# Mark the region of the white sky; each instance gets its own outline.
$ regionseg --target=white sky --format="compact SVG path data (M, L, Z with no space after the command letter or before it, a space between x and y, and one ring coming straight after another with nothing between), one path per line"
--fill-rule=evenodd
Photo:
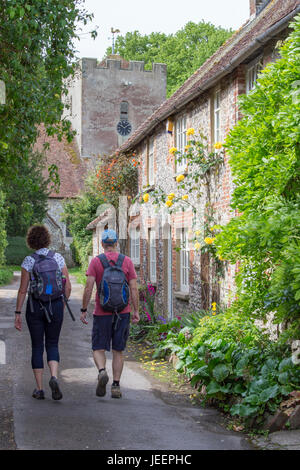
M196 23L202 20L209 22L215 25L236 30L249 18L249 0L134 0L85 0L85 7L89 12L94 14L93 22L86 29L82 31L81 40L75 44L79 57L87 57L101 59L105 54L106 48L112 44L111 33L111 27L118 29L122 35L137 30L142 34L148 34L152 32L174 33L185 26L187 22L192 21ZM95 41L85 32L94 28L98 26L98 35Z

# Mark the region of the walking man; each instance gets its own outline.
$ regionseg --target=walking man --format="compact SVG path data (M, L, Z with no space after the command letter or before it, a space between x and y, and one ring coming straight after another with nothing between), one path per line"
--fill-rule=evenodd
M81 312L81 321L86 324L87 309L92 293L95 281L97 286L95 309L93 313L92 346L94 361L99 371L96 395L101 397L106 394L106 386L109 380L106 368L106 356L105 351L109 351L112 346L112 366L113 382L111 388L111 398L121 398L120 382L124 361L123 352L125 348L129 333L130 321L130 315L132 323L137 323L139 319L139 301L137 283L137 277L133 263L130 258L119 253L117 244L118 238L116 232L110 229L103 232L101 236L104 253L92 259L86 272L87 278L86 286L84 290ZM120 294L118 297L118 279L122 280L122 276L124 280Z

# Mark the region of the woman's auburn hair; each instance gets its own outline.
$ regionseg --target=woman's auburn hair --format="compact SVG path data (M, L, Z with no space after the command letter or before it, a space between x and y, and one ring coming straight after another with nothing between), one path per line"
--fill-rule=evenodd
M51 236L49 230L43 225L34 225L28 229L26 240L27 244L30 249L37 250L43 248L48 248L51 242Z

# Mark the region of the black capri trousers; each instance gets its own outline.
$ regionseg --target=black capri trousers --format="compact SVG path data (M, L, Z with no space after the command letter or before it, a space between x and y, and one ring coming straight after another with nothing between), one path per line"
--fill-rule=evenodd
M43 369L44 367L43 359L44 349L46 349L47 357L47 362L51 361L55 361L59 362L60 359L58 346L59 338L63 321L63 298L59 298L51 302L51 310L49 303L42 302L47 309L51 322L50 324L47 319L44 311L41 307L39 301L32 299L34 312L31 312L30 303L28 299L26 311L26 319L31 338L32 348L32 354L31 363L33 369Z

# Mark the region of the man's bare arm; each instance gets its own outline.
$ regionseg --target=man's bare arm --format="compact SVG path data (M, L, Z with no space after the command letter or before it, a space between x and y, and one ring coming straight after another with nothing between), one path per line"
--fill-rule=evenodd
M89 303L91 298L95 281L95 277L91 276L87 276L87 278L86 285L84 290L82 304L82 308L83 310L87 309ZM80 320L84 323L87 323L86 318L87 312L81 312L81 316Z
M133 310L132 321L133 323L137 323L140 319L139 314L139 294L138 289L137 282L136 278L129 281L129 284L130 290L132 305L133 303Z

